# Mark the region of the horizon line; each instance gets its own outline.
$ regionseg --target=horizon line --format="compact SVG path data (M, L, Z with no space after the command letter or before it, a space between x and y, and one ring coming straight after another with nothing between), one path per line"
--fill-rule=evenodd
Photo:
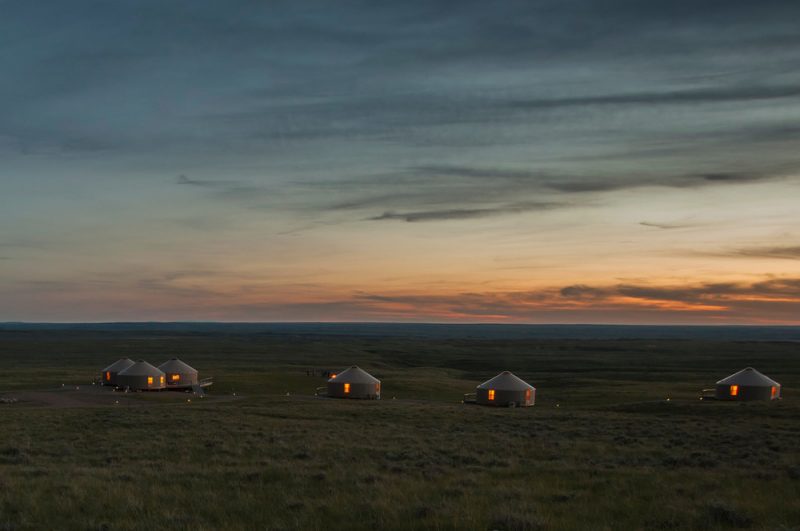
M719 328L731 327L784 328L800 328L800 324L719 323L684 324L656 323L565 323L561 322L543 323L508 323L486 322L452 322L430 321L421 322L407 321L210 321L194 320L180 321L127 320L123 321L0 321L0 326L11 325L120 325L130 324L135 325L194 324L239 325L393 325L436 326L496 326L513 327L522 326L605 327L696 327Z

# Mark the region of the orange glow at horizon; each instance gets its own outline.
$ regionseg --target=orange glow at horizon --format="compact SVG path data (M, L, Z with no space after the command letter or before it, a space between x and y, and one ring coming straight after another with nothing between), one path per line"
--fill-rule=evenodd
M654 230L636 221L651 216L653 207L637 205L638 191L626 192L630 197L581 211L586 217L576 224L569 209L519 216L435 223L384 223L322 224L300 234L264 234L256 222L215 242L225 253L209 253L200 248L158 255L160 262L129 244L115 252L112 267L87 277L71 272L91 269L76 257L53 274L50 262L42 261L23 267L7 260L3 265L11 276L37 286L38 278L50 279L44 288L31 291L24 282L10 282L1 299L9 306L41 317L41 307L51 312L38 320L90 320L328 321L332 322L379 321L531 323L759 324L800 325L800 261L736 252L736 247L789 248L780 227L800 225L793 195L770 183L714 192L753 220L769 209L781 222L739 224L733 215L697 228ZM659 211L687 215L703 205L697 191L671 190L644 198L658 203ZM764 195L759 205L749 196Z

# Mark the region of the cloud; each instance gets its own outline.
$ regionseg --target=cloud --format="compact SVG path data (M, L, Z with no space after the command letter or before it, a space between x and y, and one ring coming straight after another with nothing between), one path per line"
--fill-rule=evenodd
M402 295L358 294L355 300L361 304L370 303L373 313L382 307L388 312L416 311L417 317L436 317L457 320L504 320L526 322L635 322L680 322L684 323L721 322L772 322L797 323L800 312L800 278L770 278L766 280L749 283L700 283L681 285L617 284L595 286L578 284L557 288L545 288L529 291L470 293L458 293L446 295Z
M318 207L323 210L336 211L360 211L378 208L385 209L382 214L366 218L370 220L400 220L411 222L479 218L508 214L572 207L589 207L591 195L644 187L685 188L731 185L780 179L781 175L731 172L669 174L641 176L635 172L617 174L613 176L561 175L543 170L461 165L426 165L409 167L390 173L319 184L309 183L303 186L310 192L305 197L321 197L322 190L328 196L345 198L334 202L320 200ZM665 229L687 228L696 225L688 223L660 223L642 221L640 225ZM522 197L541 198L526 202L512 202ZM560 200L562 193L572 197L569 201Z
M207 190L209 196L248 208L258 209L270 206L270 202L280 203L280 198L270 186L254 184L238 180L193 179L181 174L176 181L178 185Z
M751 283L706 283L675 286L655 286L624 284L600 287L593 287L582 285L575 285L562 288L560 292L562 297L576 299L604 299L608 300L620 297L650 301L668 301L702 305L711 303L735 305L743 301L763 300L765 302L787 299L800 306L800 279L792 278L777 278Z
M416 317L451 320L541 322L679 322L688 324L707 322L772 322L797 323L800 310L800 278L772 278L763 281L750 283L704 283L681 285L622 284L593 286L578 284L557 288L546 288L530 291L467 293L457 293L446 295L402 295L358 294L355 299L358 304L370 304L373 314L382 308L389 312L416 312Z
M420 183L431 183L433 178L439 179L446 178L464 182L505 182L505 186L525 188L531 191L547 189L565 193L581 193L614 191L648 186L681 188L700 187L721 184L747 183L779 178L775 173L748 173L720 170L708 173L680 173L672 172L659 175L643 175L639 172L618 172L614 175L568 174L561 174L550 171L531 169L513 169L500 167L458 166L432 165L407 168L407 174L415 175Z
M717 251L691 251L687 253L691 256L709 257L731 259L779 259L796 260L800 259L800 246L792 245L770 245L768 246L755 246L732 248L725 249Z
M441 176L453 177L461 179L476 179L480 180L484 179L514 181L524 181L541 180L548 177L546 173L534 171L526 169L514 169L499 167L486 167L450 165L420 165L407 168L409 173L426 178L432 176L443 177Z
M582 284L571 285L560 288L543 288L531 291L454 293L446 295L416 294L389 295L362 293L356 295L355 302L359 305L368 304L374 314L382 308L387 312L414 312L417 317L436 317L455 320L505 320L527 322L540 322L544 319L553 322L623 322L628 321L701 323L700 322L797 322L800 309L800 278L770 278L766 280L749 283L701 283L682 285L619 284L594 286Z
M241 183L238 181L216 180L193 179L182 174L177 177L177 184L182 185L211 188L233 188L240 187Z
M553 109L563 107L608 105L622 106L627 105L706 104L733 102L746 102L760 100L775 100L800 97L800 85L774 86L753 85L745 86L702 88L654 92L639 92L612 94L556 98L538 98L523 100L516 100L508 102L509 106L522 109Z
M688 228L697 227L699 224L681 223L659 223L653 222L643 221L639 223L639 225L647 227L655 228L664 230L668 230Z
M472 219L511 214L517 214L526 212L547 210L565 205L558 203L524 203L522 204L515 204L492 208L464 209L453 209L411 212L402 213L394 212L385 212L381 215L370 218L367 220L400 220L408 222L419 222Z
M564 297L581 299L588 298L601 298L608 295L609 291L606 289L597 288L581 284L564 287L559 290L560 295Z
M349 220L424 222L466 220L545 211L563 208L592 208L594 195L623 190L657 187L684 189L711 186L726 186L778 179L781 175L724 171L641 176L638 172L620 172L612 176L596 175L563 175L543 169L479 165L453 165L434 164L409 166L388 172L342 178L296 180L278 184L257 184L239 180L195 179L181 174L176 181L180 186L208 190L208 196L247 209L268 210L318 218L313 223L303 225L308 229L345 222ZM645 220L639 223L643 226L664 229L678 229L696 225L688 223L659 223Z
M725 256L732 257L759 258L775 258L796 260L800 260L800 246L767 246L765 247L751 247L735 249L724 254Z

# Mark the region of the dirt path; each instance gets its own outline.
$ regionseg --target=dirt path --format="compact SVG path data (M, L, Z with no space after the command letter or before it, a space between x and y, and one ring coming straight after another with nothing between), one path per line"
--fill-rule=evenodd
M0 408L9 407L79 408L116 406L131 407L140 407L184 404L188 400L197 401L203 403L216 403L229 402L243 398L242 396L208 394L202 398L186 393L167 392L151 393L127 393L115 391L106 387L89 385L85 386L66 386L62 388L39 390L28 390L3 393L0 397L15 400L16 402L0 404Z

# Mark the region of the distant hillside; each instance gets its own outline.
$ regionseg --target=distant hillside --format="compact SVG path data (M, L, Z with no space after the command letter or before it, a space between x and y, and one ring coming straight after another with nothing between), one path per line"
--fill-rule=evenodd
M228 323L206 322L144 322L100 323L26 323L10 322L0 324L0 330L68 330L123 331L244 333L290 335L311 335L405 337L443 339L685 339L743 341L800 341L800 327L792 326L673 326L631 325L525 325L503 324L421 324L399 323Z

